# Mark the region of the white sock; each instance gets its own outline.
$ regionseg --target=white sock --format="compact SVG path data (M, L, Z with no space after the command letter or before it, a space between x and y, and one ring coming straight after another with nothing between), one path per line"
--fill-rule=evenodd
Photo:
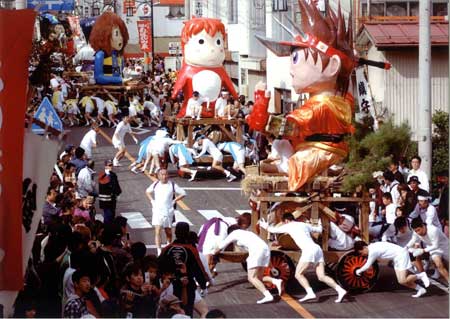
M157 248L157 255L158 257L161 253L161 248Z
M267 290L265 290L263 294L264 294L264 298L261 299L256 302L259 304L260 304L273 301L274 298L273 297L269 291Z
M225 169L224 170L226 177L229 177L231 173L229 173L231 172Z
M306 288L307 295L308 294L314 294L314 292L312 288L310 287L308 288Z

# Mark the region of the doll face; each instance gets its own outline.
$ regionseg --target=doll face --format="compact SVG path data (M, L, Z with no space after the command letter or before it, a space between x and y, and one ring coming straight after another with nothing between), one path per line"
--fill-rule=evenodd
M184 47L185 62L191 65L206 66L213 67L222 65L225 58L224 41L223 36L219 31L212 37L204 30L199 33L191 37Z
M313 94L328 90L334 90L336 86L336 81L340 66L340 59L336 56L331 57L327 66L322 72L322 60L319 54L315 64L311 52L306 59L305 55L306 49L299 48L294 50L291 55L291 66L290 71L292 78L292 84L297 94L298 93L311 93Z
M111 45L112 49L119 51L123 48L123 38L120 30L118 26L113 26L112 30L111 41Z

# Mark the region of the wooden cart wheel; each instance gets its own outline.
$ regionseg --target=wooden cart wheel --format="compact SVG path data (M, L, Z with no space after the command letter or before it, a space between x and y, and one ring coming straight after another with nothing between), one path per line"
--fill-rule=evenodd
M364 292L368 291L373 288L376 283L378 279L379 273L379 268L376 262L366 271L359 276L355 275L355 271L360 268L366 263L367 257L361 256L354 252L350 252L341 257L338 263L336 270L336 278L338 282L344 289L353 291L354 292Z
M270 276L270 277L283 280L283 285L286 285L290 279L294 278L295 272L295 266L290 257L283 253L278 251L271 251L271 255L269 267L266 268L264 272L264 276ZM266 288L270 289L276 288L271 283L265 282Z

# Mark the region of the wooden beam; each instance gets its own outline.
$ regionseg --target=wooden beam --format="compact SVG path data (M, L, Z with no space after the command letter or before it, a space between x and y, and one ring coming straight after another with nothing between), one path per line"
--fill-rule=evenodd
M313 204L309 204L309 205L299 208L298 208L292 213L295 219L296 219L302 214L308 210L311 209L312 205Z
M224 125L218 125L219 129L230 139L232 140L230 141L236 141L236 137L227 130Z
M322 230L322 249L323 251L327 251L328 249L328 244L330 229L330 220L326 214L321 214Z
M370 209L369 204L369 200L366 196L366 201L362 203L360 211L359 220L359 227L361 231L361 235L363 240L367 243L369 243L369 217Z
M319 202L319 207L323 212L325 214L331 219L336 220L336 213L328 207L320 203Z

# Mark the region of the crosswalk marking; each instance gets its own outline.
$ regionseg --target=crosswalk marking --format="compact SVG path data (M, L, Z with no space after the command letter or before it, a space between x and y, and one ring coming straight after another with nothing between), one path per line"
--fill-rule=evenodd
M431 278L429 278L431 284L435 285L435 286L444 291L448 293L449 292L449 288L442 284L438 281Z
M247 209L243 209L245 210L234 210L240 215L241 215L245 213L251 213L251 210Z
M187 223L191 226L193 226L192 222L185 216L179 211L177 210L175 210L175 218L176 222L185 222Z
M128 225L133 229L141 229L152 228L152 226L142 214L141 212L125 212L120 214L124 217L127 218Z
M199 213L207 220L209 220L216 217L218 218L222 218L223 220L224 216L217 210L198 210Z
M219 191L228 190L239 191L243 190L239 187L183 187L184 190L204 190L213 191L211 190Z

